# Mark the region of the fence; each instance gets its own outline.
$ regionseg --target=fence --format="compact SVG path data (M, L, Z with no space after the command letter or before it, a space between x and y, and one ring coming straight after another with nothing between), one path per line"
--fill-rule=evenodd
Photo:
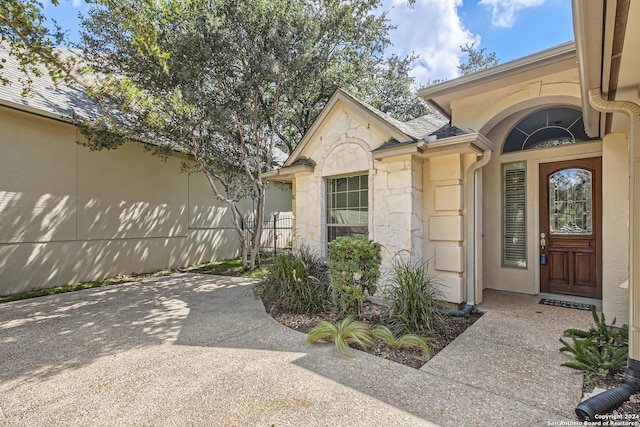
M263 221L263 229L260 244L260 252L268 254L277 254L278 251L290 250L292 248L293 232L293 216L292 212L282 212L278 213L274 213L271 217L267 218ZM245 220L245 223L251 228L253 224L252 220ZM245 230L245 238L250 239L250 233Z

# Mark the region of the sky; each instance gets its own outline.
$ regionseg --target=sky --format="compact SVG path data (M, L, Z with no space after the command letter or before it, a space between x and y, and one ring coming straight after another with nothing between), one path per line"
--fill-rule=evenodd
M446 80L459 76L457 66L465 60L460 51L460 46L473 42L476 48L486 49L486 53L495 52L500 63L508 62L574 40L571 13L571 0L416 0L414 5L409 5L407 0L384 0L380 12L386 12L391 24L397 27L389 34L393 45L385 54L395 53L404 56L414 53L420 57L413 65L412 73L418 86L424 86L436 80ZM78 39L78 13L86 13L88 6L84 0L60 0L59 6L53 7L45 1L45 16L55 19L63 29L68 29L72 39Z

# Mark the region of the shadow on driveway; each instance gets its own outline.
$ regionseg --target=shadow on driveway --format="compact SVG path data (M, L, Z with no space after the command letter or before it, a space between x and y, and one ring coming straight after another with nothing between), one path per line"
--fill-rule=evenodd
M0 305L0 422L9 425L132 425L431 425L544 425L548 421L572 421L571 414L554 412L465 383L464 379L411 368L362 353L351 359L336 355L331 345L306 344L304 334L285 328L265 313L262 303L249 295L251 279L189 274L179 275L15 302Z

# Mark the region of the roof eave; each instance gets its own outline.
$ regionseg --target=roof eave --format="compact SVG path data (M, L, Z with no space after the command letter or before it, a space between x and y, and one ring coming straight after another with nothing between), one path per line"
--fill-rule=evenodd
M417 144L421 153L421 157L432 157L450 154L482 154L486 152L495 150L495 144L480 133L470 133L467 134L429 141L422 141Z
M308 165L297 165L293 166L286 166L271 172L264 173L260 176L270 181L288 182L292 182L294 177L297 175L306 174L312 174L314 170L314 166Z
M13 102L5 99L0 99L0 106L35 115L45 118L51 119L71 124L75 124L73 119L71 117L58 114L41 109L18 103Z
M491 88L504 86L506 79L522 79L523 75L528 78L538 75L540 69L564 70L575 66L575 45L572 41L516 60L504 63L484 70L420 89L417 95L446 115L451 116L450 98L455 98L454 94L465 92L465 96L483 92Z
M591 88L602 88L603 40L603 24L604 4L602 0L572 0L573 22L579 75L580 81L584 122L587 135L591 137L598 137L600 133L600 113L590 105L588 93Z
M418 152L418 142L411 142L413 143L408 143L385 148L380 147L372 151L373 159L376 160L380 160L386 158L404 155L410 154L414 154Z

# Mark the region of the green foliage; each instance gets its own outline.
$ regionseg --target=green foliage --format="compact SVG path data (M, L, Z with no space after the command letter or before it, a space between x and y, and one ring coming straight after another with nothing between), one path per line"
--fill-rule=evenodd
M326 265L321 257L307 248L303 247L294 252L278 255L260 282L253 287L253 292L256 297L261 299L270 310L279 310L296 313L322 313L327 310L330 299Z
M249 269L255 267L262 228L259 220L247 227L238 203L241 197L255 196L253 218L263 218L266 183L261 175L274 169L274 149L277 145L291 152L335 89L358 80L381 62L381 54L389 42L386 16L377 12L380 0L336 1L244 0L219 0L207 1L164 0L141 6L140 16L148 16L153 31L150 35L139 22L130 20L109 5L93 8L83 23L86 59L104 77L92 92L107 114L84 127L88 145L98 149L117 147L130 137L150 139L170 149L189 153L208 180L215 197L227 204L245 258L250 255ZM147 41L159 50L140 49L140 40ZM99 132L102 125L114 133ZM157 154L166 154L166 150L156 150Z
M400 260L394 267L391 283L385 290L384 297L391 306L388 323L395 333L411 333L423 336L432 336L443 332L446 327L445 315L438 303L439 293L433 278L427 272L427 263L415 264L405 260Z
M362 304L366 294L373 295L376 290L376 283L379 277L379 270L381 262L381 250L380 245L361 236L352 236L346 237L340 236L328 244L328 264L334 300L340 313L353 313L356 309L359 316L362 311Z
M423 355L419 360L429 360L431 352L428 345L424 338L414 334L406 334L398 338L396 338L389 328L383 325L378 325L371 331L374 337L382 341L391 348L397 350L408 348L416 348L422 351Z
M478 49L475 48L475 43L467 44L460 46L461 52L467 55L467 61L460 64L457 68L463 76L492 67L498 64L499 62L495 52L486 53L486 48Z
M401 121L411 120L434 111L414 92L415 79L410 74L412 63L419 58L412 56L402 58L392 54L383 64L379 64L375 69L372 78L364 79L362 83L364 87L354 90L354 94L377 109Z
M583 370L587 375L605 377L613 374L626 364L628 352L628 326L624 325L620 328L615 328L615 318L611 325L606 324L604 313L599 317L594 305L591 309L595 325L587 331L577 329L568 329L564 331L564 336L572 338L572 344L561 338L560 341L563 345L559 351L572 353L576 361L566 362L561 365L575 369Z
M313 328L308 334L307 341L313 343L322 340L333 342L337 351L341 354L348 356L353 355L349 348L349 344L356 344L363 348L369 347L373 342L373 337L370 329L364 323L354 320L353 316L348 316L336 325L326 321L323 321Z

